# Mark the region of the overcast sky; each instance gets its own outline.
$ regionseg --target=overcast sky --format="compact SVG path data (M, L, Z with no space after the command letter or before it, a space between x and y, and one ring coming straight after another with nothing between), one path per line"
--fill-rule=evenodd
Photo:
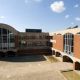
M0 23L4 23L8 24L12 26L19 31L25 31L25 28L39 28L44 30L42 31L51 32L67 29L66 28L68 27L78 25L80 26L80 0L0 0Z

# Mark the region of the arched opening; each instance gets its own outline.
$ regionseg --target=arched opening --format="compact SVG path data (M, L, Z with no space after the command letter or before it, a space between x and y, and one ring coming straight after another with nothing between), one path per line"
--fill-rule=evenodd
M55 50L52 50L52 55L55 55Z
M11 57L13 57L17 54L13 51L8 51L6 54L6 56Z
M5 53L4 52L0 52L0 57L5 57Z
M68 62L73 63L73 60L69 57L65 55L64 57L63 55L63 62Z
M61 53L60 52L56 52L55 55L56 57L60 57L61 55Z
M80 63L79 62L75 62L74 65L74 69L76 70L80 70Z

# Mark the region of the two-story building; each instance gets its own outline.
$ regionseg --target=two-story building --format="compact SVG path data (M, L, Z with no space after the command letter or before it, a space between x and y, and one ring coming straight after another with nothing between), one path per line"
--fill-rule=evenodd
M79 29L76 25L76 27L70 28L65 30L52 33L51 34L53 37L52 41L53 45L52 50L53 53L51 53L57 57L62 57L64 63L65 62L72 62L74 66L74 69L80 70L80 27Z
M25 32L20 32L15 29L11 26L6 24L0 23L0 52L1 56L6 56L4 55L8 56L13 55L18 55L33 54L51 54L52 51L51 48L50 38L52 38L48 35L50 34L46 32L42 32L42 30L40 29L26 29Z

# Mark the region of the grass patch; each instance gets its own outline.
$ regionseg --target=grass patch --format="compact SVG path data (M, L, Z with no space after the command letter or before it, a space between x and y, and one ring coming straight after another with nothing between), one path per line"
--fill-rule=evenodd
M52 56L46 56L48 60L52 63L55 62L59 62L57 59Z
M80 75L78 74L74 71L62 71L62 73L67 79L68 80L80 80Z

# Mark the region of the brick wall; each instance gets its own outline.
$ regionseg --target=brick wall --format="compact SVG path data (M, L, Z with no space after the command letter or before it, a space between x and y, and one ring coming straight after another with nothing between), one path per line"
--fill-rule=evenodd
M53 48L57 49L61 51L63 51L63 35L54 35L53 40L54 40L53 44Z
M75 36L74 34L74 57L78 58L79 60L80 58L80 35L76 34Z
M17 35L15 35L15 47L18 48L19 46L19 36Z
M18 55L22 55L29 54L40 54L38 55L45 54L52 54L51 49L19 49L17 52Z

